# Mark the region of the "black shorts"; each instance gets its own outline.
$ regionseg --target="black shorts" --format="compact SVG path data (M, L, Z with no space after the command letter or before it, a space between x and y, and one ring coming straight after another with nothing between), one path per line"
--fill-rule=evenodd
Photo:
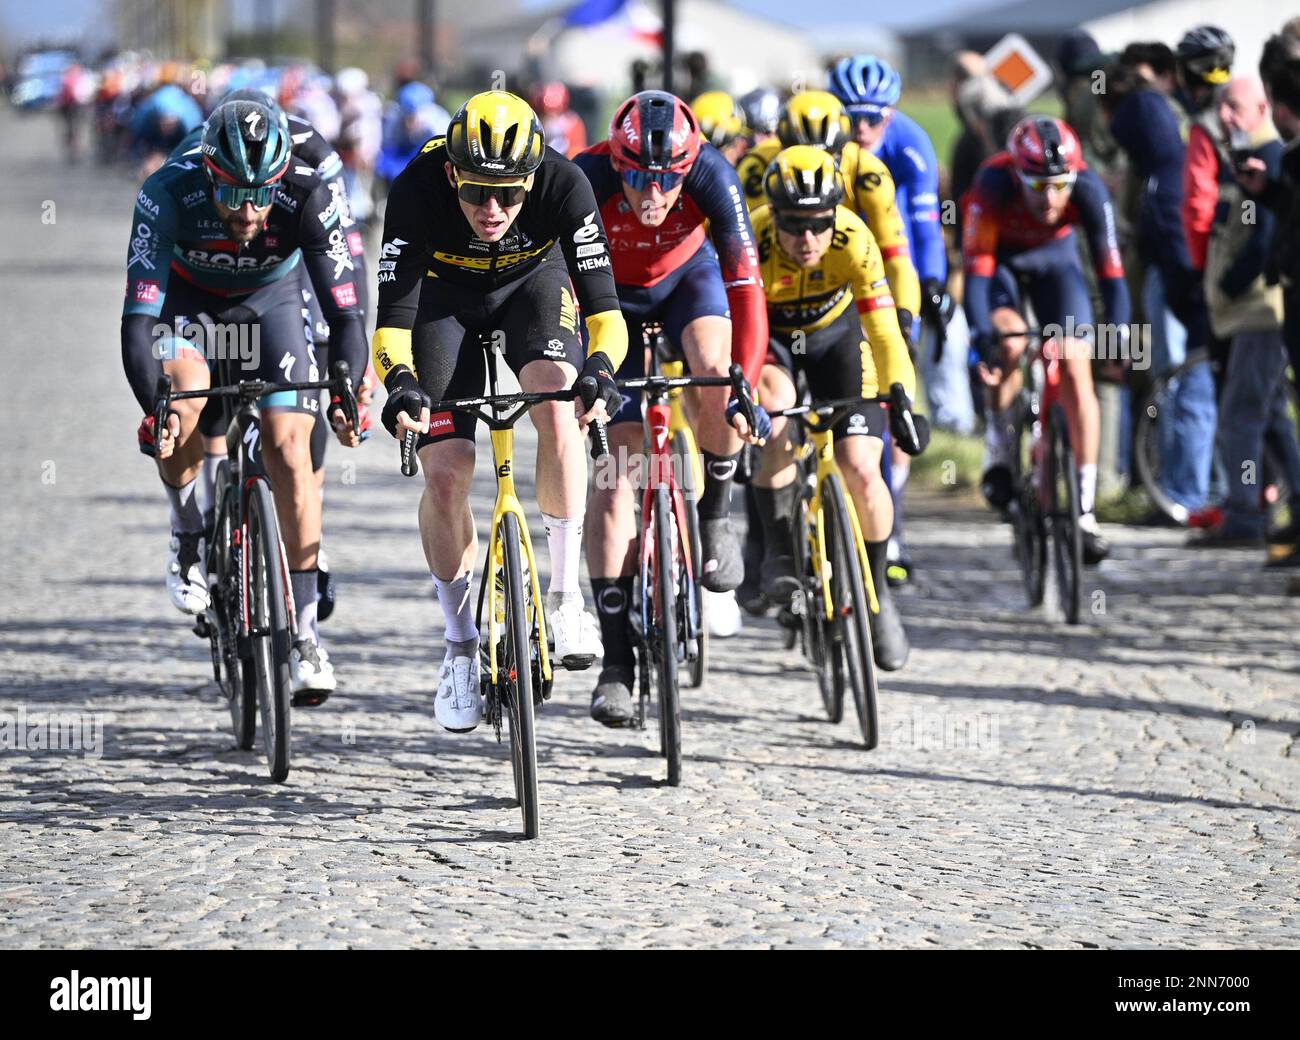
M242 328L235 340L227 344L225 365L212 355L206 359L215 386L225 377L234 380L261 379L271 384L324 379L326 362L316 351L316 324L310 312L314 297L309 280L300 266L281 280L278 291L260 299L261 316L255 327ZM186 356L184 329L200 312L216 318L242 298L213 294L175 275L169 284L163 310L157 321L180 333L179 342L174 338L163 357ZM320 415L321 391L284 391L267 393L260 401L260 408ZM200 431L207 436L224 435L221 398L208 398L200 420Z
M857 392L872 395L837 423L833 430L836 437L855 436L873 436L882 439L887 424L885 404L874 399L875 367L869 344L863 333L856 309L851 305L826 327L808 333L773 330L770 335L766 363L783 369L794 380L797 373L804 372L813 401L844 399Z
M480 337L501 339L505 361L517 377L527 364L541 360L564 361L581 371L585 358L578 327L577 305L562 252L557 245L534 273L488 294L431 277L424 280L412 340L413 356L420 385L433 401L479 396L484 392L487 364ZM451 438L474 440L476 418L462 413L434 411L429 434L420 436L417 447Z

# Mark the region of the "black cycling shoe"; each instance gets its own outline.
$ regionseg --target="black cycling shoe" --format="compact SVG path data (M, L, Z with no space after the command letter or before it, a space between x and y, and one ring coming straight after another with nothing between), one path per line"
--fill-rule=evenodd
M1108 557L1110 552L1110 547L1108 542L1100 532L1092 515L1088 514L1080 519L1083 547L1083 561L1086 566L1095 566Z
M632 685L634 680L634 668L617 666L603 668L596 687L593 691L590 713L593 719L611 728L626 727L633 719Z
M877 589L880 613L870 615L872 639L875 663L882 671L896 671L904 666L909 656L910 644L891 594L886 590Z
M712 592L728 592L738 587L744 576L744 567L739 540L731 526L728 518L701 519L700 528L702 551L704 561L699 579L704 588Z
M988 468L984 473L981 479L981 491L989 505L998 510L1005 510L1011 502L1013 495L1013 484L1010 468L1004 464L997 464Z
M771 554L764 558L761 569L761 581L767 599L779 605L787 603L791 595L799 589L800 583L795 571L793 556L786 554Z

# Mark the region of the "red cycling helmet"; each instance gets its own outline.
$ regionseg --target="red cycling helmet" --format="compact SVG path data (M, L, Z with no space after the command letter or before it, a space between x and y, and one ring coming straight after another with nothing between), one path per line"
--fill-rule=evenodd
M672 94L657 90L647 90L634 95L618 107L610 125L609 140L611 160L617 170L633 169L654 173L674 173L684 175L694 163L700 150L701 138L698 122L687 104Z
M554 81L540 84L534 87L531 93L532 106L539 115L545 115L564 112L569 108L570 96L568 89L563 82Z
M1007 149L1017 170L1026 177L1058 177L1077 172L1084 167L1081 145L1073 129L1063 120L1041 115L1025 117L1014 126L1008 137Z

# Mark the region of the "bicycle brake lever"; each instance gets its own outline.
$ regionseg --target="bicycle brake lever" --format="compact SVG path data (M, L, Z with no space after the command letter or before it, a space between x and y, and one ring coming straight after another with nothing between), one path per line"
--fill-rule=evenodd
M417 469L415 454L416 432L408 429L404 433L400 443L401 461L401 471L404 476L410 477L416 475Z
M606 422L596 420L591 423L589 434L591 446L590 454L592 459L597 461L610 455L610 450Z
M740 365L734 363L730 366L729 373L733 395L739 402L739 409L752 432L756 426L756 418L753 405L751 390Z

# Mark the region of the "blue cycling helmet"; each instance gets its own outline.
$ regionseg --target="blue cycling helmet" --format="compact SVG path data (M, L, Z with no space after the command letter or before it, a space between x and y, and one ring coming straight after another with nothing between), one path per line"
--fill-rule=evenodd
M896 105L901 95L902 84L899 74L888 62L870 55L856 55L839 60L829 75L829 89L846 107L861 106L892 107Z
M413 116L419 114L421 110L435 103L435 93L429 86L421 82L416 81L405 84L399 91L397 97L398 108L403 116Z

